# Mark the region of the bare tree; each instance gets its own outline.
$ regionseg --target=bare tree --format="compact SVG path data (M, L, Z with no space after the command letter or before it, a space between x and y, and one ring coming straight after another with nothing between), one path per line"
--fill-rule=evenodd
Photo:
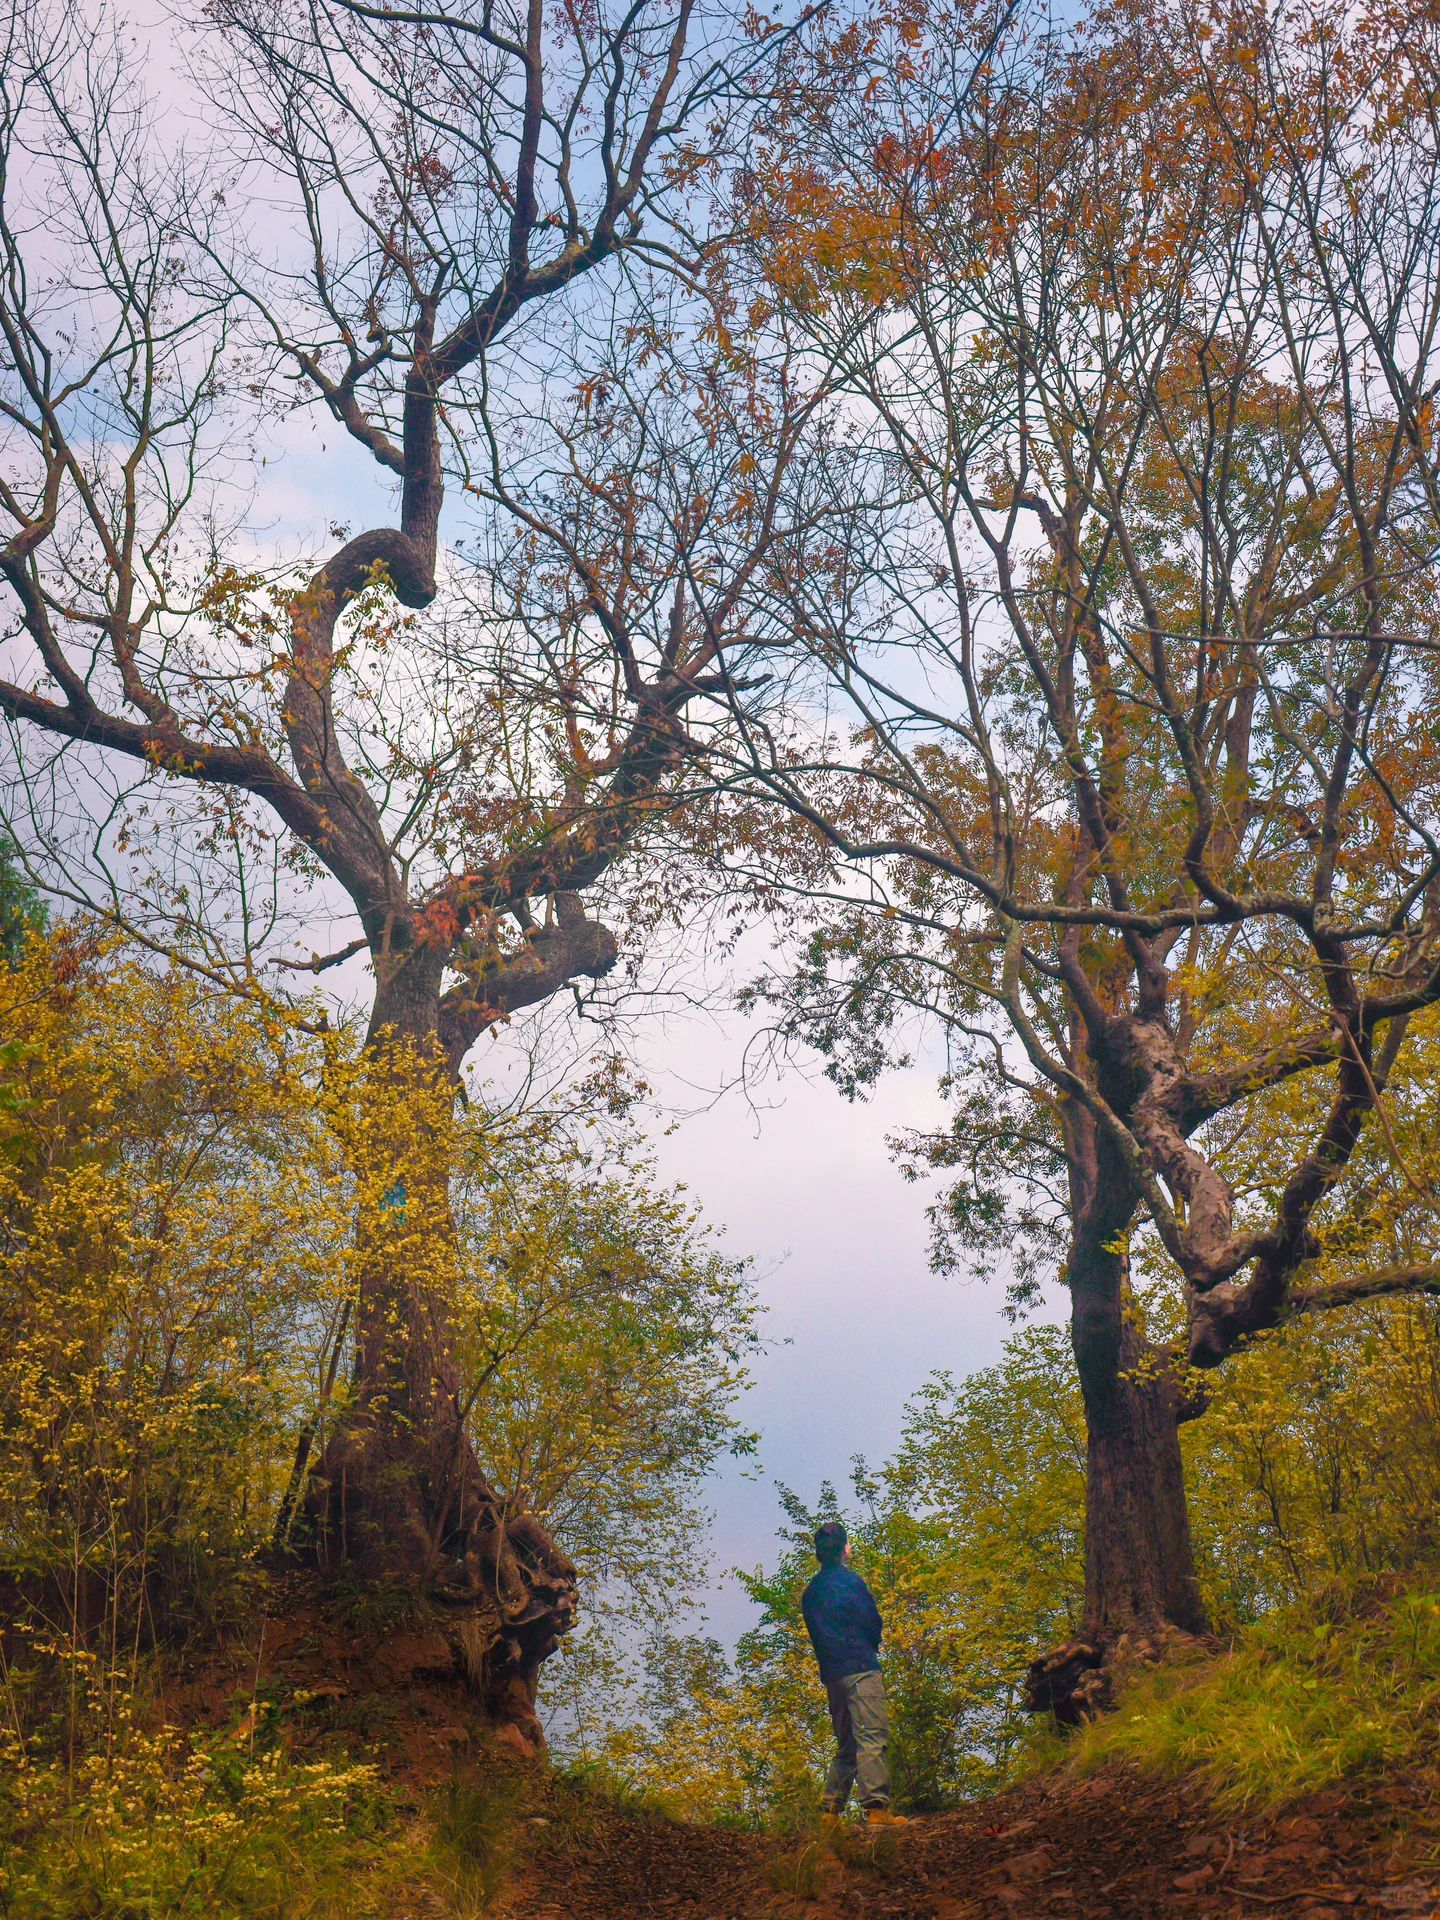
M782 394L760 434L752 384L728 382L699 338L699 262L713 166L751 104L767 44L688 0L554 11L533 0L410 8L340 0L217 0L195 43L214 139L208 156L168 142L125 32L15 5L8 10L0 79L3 574L12 604L0 705L15 725L18 807L80 806L90 875L68 884L136 922L157 901L192 963L249 989L283 921L260 884L338 888L356 937L303 963L316 973L360 951L372 967L371 1060L429 1059L453 1083L473 1042L496 1022L614 966L618 941L583 896L672 817L747 648L766 643L734 618L740 594L777 539L778 484L800 426ZM361 1218L373 1241L357 1302L354 1393L314 1477L313 1547L326 1564L438 1588L481 1629L482 1666L496 1710L528 1715L538 1666L574 1613L574 1570L535 1516L505 1517L467 1439L444 1290L387 1259L383 1231ZM289 418L315 408L335 429L333 548L297 582L262 551L236 504L249 459L283 458ZM142 843L167 808L187 834L192 870L142 898ZM342 525L378 479L394 515L353 535Z

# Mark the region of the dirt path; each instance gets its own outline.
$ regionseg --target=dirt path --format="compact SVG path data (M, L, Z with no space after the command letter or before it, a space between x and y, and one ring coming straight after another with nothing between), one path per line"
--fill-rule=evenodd
M1193 1793L1111 1772L1086 1781L1053 1778L886 1835L872 1851L863 1833L843 1834L838 1850L811 1840L768 1841L600 1808L577 1829L562 1821L552 1841L541 1828L527 1890L505 1908L506 1920L758 1920L762 1916L839 1920L1148 1920L1160 1914L1190 1920L1344 1920L1352 1914L1440 1920L1440 1770L1426 1771L1350 1793L1320 1796L1275 1819L1232 1822L1219 1818Z

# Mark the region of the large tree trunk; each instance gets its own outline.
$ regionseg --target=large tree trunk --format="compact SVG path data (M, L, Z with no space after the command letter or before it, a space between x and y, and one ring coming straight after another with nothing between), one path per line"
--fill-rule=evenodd
M1179 1439L1179 1401L1173 1371L1146 1349L1132 1328L1127 1328L1119 1373L1092 1396L1087 1392L1086 1576L1085 1625L1110 1643L1123 1634L1171 1626L1192 1634L1204 1633L1207 1623L1195 1573Z
M1079 1636L1031 1665L1027 1704L1072 1724L1106 1701L1110 1666L1130 1653L1158 1648L1171 1637L1204 1635L1208 1627L1195 1571L1179 1437L1183 1403L1172 1355L1147 1343L1137 1325L1130 1287L1127 1243L1139 1196L1119 1154L1087 1122L1071 1156L1072 1233L1067 1274L1072 1303L1071 1334L1087 1424L1084 1620Z
M410 1591L430 1604L450 1658L479 1692L493 1718L520 1723L535 1739L534 1692L541 1664L574 1621L576 1571L534 1515L505 1513L476 1456L465 1428L466 1391L456 1363L454 1307L455 1238L441 1132L455 1089L436 1036L442 967L440 954L413 949L403 965L381 976L368 1041L368 1111L380 1124L366 1137L356 1226L359 1266L353 1392L327 1440L310 1487L305 1534L317 1564L331 1574Z

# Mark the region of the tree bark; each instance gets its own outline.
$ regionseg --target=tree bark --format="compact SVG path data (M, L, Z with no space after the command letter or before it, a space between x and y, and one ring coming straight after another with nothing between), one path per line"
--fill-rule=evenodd
M1088 1629L1111 1643L1122 1634L1171 1626L1192 1634L1204 1633L1208 1626L1195 1572L1179 1438L1180 1405L1173 1371L1163 1359L1157 1363L1132 1333L1122 1354L1121 1372L1093 1402L1087 1393L1086 1584L1085 1621Z
M307 1551L324 1572L411 1592L432 1604L451 1658L495 1719L519 1723L536 1740L535 1691L541 1664L575 1620L576 1576L573 1565L533 1514L509 1514L485 1475L465 1428L467 1393L456 1362L454 1308L437 1253L455 1253L444 1157L428 1131L419 1073L442 1103L453 1098L457 1083L438 1038L443 952L416 947L399 957L377 957L378 987L366 1046L377 1099L397 1101L393 1141L380 1146L381 1166L368 1168L372 1192L357 1208L358 1289L352 1398L326 1440L307 1500ZM426 1258L416 1261L418 1231Z
M1073 1724L1103 1704L1108 1692L1107 1668L1128 1648L1153 1645L1171 1635L1202 1636L1209 1627L1195 1571L1179 1437L1185 1408L1174 1355L1146 1341L1138 1325L1130 1288L1128 1241L1140 1197L1124 1161L1088 1116L1073 1118L1070 1163L1072 1227L1067 1276L1072 1300L1071 1336L1087 1423L1084 1616L1080 1635L1031 1664L1026 1691L1031 1711L1052 1710L1063 1723Z

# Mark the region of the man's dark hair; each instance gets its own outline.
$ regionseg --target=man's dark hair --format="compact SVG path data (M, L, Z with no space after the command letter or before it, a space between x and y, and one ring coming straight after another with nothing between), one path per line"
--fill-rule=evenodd
M817 1530L814 1537L815 1553L822 1566L831 1566L840 1563L848 1538L846 1528L838 1520L823 1523Z

